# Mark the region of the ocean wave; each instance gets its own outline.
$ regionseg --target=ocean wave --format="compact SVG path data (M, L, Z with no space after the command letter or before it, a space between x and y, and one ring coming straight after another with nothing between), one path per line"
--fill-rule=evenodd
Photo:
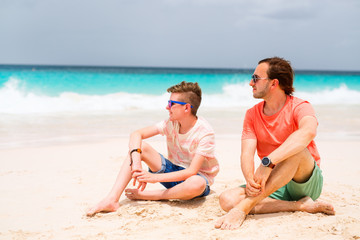
M49 113L70 112L80 113L115 112L121 112L129 110L156 110L165 108L169 95L166 91L160 95L135 94L123 92L103 95L88 95L71 92L64 92L57 96L49 96L36 94L32 92L28 92L19 79L11 78L0 88L0 113L17 114L27 114L40 113L45 114ZM208 94L204 93L202 107L208 108L223 108L249 107L260 101L253 98L251 89L247 83L239 84L230 84L224 85L220 94ZM343 105L360 104L360 92L349 89L345 84L338 88L325 90L316 92L298 92L294 95L304 99L315 105L330 104Z

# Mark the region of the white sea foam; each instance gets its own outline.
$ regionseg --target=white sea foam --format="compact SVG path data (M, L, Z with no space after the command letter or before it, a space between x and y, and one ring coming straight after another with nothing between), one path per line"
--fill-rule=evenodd
M21 81L11 77L0 90L0 113L18 114L49 113L74 112L84 113L105 112L116 112L136 109L145 110L153 110L164 108L169 97L169 94L165 92L161 95L129 94L125 92L103 95L87 95L70 92L66 92L62 93L58 96L49 96L32 93L21 87ZM222 93L218 94L208 94L204 93L202 106L208 108L223 108L248 107L253 105L260 100L253 99L251 89L246 82L245 84L231 84L223 86ZM360 104L360 92L354 90L348 89L345 84L340 87L335 89L315 92L296 92L295 96L305 99L316 105L330 104L341 105L347 105Z
M331 89L326 89L322 91L312 92L302 92L300 91L295 94L295 96L305 99L311 103L315 105L331 105L329 104L336 105L359 105L360 103L360 92L355 90L350 89L344 84L342 84L339 88Z

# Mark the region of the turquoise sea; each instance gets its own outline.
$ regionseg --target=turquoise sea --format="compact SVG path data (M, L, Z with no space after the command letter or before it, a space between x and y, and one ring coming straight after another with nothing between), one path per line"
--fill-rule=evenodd
M242 120L245 110L260 101L253 99L249 82L254 69L202 69L156 68L98 67L48 66L24 66L0 65L0 148L35 146L46 144L91 141L128 136L132 130L154 123L167 117L166 105L169 95L165 89L182 81L198 82L203 90L203 100L200 112L215 126L215 130L228 136L232 134L237 135L241 133ZM353 129L360 129L360 72L295 71L295 95L311 102L319 114L321 124L319 130L326 136L336 133L336 137L345 136L360 137L360 132Z
M122 111L130 109L154 109L164 106L167 97L166 92L167 88L184 80L198 82L202 88L204 96L203 106L210 108L223 108L252 105L254 101L251 94L251 90L248 84L253 70L239 69L188 69L97 67L37 66L2 66L0 68L0 113L20 114L39 113L103 111ZM360 72L296 71L295 81L296 95L307 99L314 104L360 104Z

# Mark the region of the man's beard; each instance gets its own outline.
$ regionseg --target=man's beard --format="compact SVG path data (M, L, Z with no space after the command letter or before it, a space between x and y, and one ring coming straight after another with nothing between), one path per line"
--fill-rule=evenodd
M259 92L255 92L253 95L254 98L259 99L263 98L268 92L270 87L270 83L268 82L265 86L263 90Z

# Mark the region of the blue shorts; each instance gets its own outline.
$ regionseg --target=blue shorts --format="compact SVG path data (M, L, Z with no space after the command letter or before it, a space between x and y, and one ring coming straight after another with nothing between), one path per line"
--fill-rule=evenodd
M154 172L149 169L149 172L156 174L159 173L168 173L178 171L185 169L185 168L172 163L172 162L165 158L164 157L162 154L160 154L162 163L161 169L159 171L155 172ZM207 196L210 192L210 187L207 178L202 175L198 173L199 176L203 177L206 182L206 187L203 193L196 197L202 197ZM160 182L166 189L171 188L185 181L177 181L175 182Z

